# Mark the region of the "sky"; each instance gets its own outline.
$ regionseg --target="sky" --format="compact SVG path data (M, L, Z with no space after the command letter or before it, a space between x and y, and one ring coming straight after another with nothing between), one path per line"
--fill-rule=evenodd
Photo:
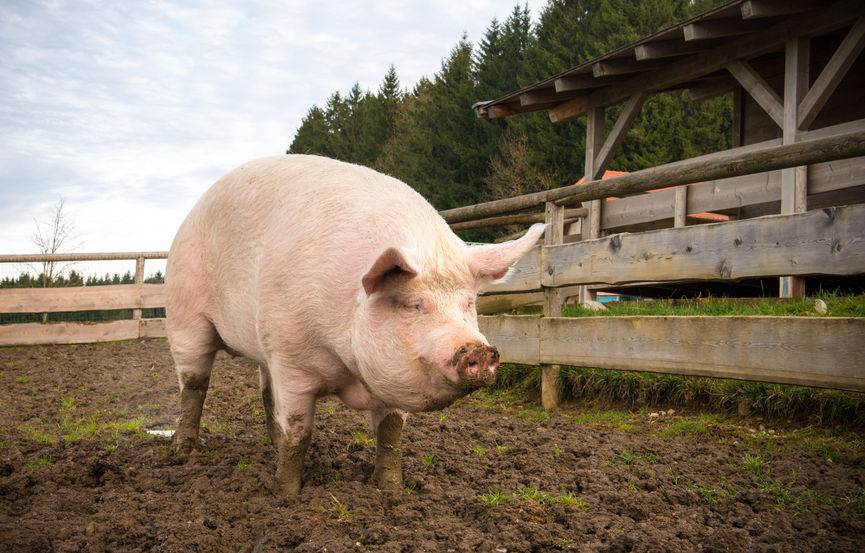
M0 5L0 253L33 253L34 221L45 221L61 197L76 229L75 252L167 250L179 225L198 197L219 177L247 160L284 153L310 105L323 105L334 90L346 91L357 81L363 89L377 89L390 64L395 64L403 88L411 88L423 75L431 76L464 32L475 45L493 18L506 19L514 3L491 0L336 2L285 1L189 2L3 1ZM545 0L530 0L527 4L536 20Z

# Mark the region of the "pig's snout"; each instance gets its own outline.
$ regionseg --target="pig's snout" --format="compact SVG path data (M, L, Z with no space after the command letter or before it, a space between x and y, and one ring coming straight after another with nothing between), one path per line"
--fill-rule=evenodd
M472 389L493 384L495 380L496 370L499 364L499 353L495 347L476 343L474 344L467 344L459 348L453 357L453 362L456 367L461 383L468 388Z

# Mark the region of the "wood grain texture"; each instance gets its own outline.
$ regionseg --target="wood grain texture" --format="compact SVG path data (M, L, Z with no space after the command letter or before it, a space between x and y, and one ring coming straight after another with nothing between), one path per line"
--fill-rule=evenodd
M115 285L80 287L46 288L17 288L0 290L0 313L37 313L132 309L165 307L165 293L163 284L142 284L140 285Z
M544 363L737 379L813 386L865 392L865 318L774 317L606 317L548 318L499 316L479 318L481 330L501 352L503 362L530 364Z
M63 344L90 343L134 339L139 338L139 327L140 321L131 319L96 323L86 323L70 322L45 324L35 323L0 325L0 346L18 345Z
M651 231L637 234L619 234L595 240L548 247L544 257L550 269L542 274L542 285L547 286L598 283L615 284L641 281L732 280L753 277L823 274L830 275L849 275L865 272L865 204L811 211L803 214L773 216L730 222Z
M763 317L586 317L569 319L545 319L541 329L540 362L614 369L647 371L702 376L718 377L865 391L865 318Z
M534 316L518 316L500 315L492 317L483 316L478 317L479 329L489 342L498 349L502 360L505 362L537 365L540 357L539 350L540 329L542 318Z

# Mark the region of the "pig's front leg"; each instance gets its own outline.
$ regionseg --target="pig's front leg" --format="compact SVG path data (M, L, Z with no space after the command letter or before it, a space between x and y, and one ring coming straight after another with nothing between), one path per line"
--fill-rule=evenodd
M373 477L375 483L381 489L391 491L402 491L403 485L401 443L401 433L407 414L401 411L389 409L379 409L371 412L371 420L372 430L376 439L376 456Z
M282 494L289 497L297 496L301 487L304 460L311 440L312 433L315 402L315 395L307 395L279 394L277 389L272 390L283 397L274 398L277 402L278 407L274 414L279 427L278 434L277 450L278 454L276 476L276 485Z

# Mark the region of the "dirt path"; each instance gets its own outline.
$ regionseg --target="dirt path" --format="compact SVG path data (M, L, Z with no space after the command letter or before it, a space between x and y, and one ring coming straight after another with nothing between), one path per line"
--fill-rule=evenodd
M148 437L141 429L173 424L177 386L164 340L101 345L0 348L0 551L557 551L860 551L865 540L865 462L861 440L813 429L758 429L760 422L677 415L566 410L549 417L533 406L517 406L485 393L443 412L413 416L404 435L405 494L383 495L368 482L374 457L365 417L331 400L321 401L301 499L288 502L268 491L276 457L266 442L255 368L249 363L219 355L205 410L204 444L193 463L178 465L165 438Z

